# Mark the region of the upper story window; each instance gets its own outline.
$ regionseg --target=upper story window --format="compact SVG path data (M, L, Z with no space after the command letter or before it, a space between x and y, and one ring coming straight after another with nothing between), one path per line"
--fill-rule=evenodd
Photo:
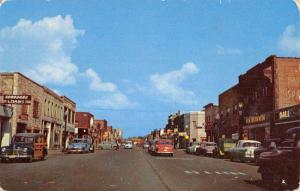
M39 118L39 102L35 100L34 99L33 106L33 118Z

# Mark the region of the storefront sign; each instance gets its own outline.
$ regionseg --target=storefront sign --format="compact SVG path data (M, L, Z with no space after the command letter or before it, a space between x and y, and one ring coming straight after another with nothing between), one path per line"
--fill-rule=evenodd
M6 104L15 104L30 105L31 103L31 95L3 95L3 103Z
M275 121L276 121L280 120L279 121L283 120L284 121L289 120L296 119L300 117L300 105L296 105L291 107L281 109L276 111L275 114Z
M186 136L186 132L179 132L179 136Z
M253 116L245 117L245 122L247 125L250 124L265 122L267 118L266 115L267 114L260 114L262 115Z

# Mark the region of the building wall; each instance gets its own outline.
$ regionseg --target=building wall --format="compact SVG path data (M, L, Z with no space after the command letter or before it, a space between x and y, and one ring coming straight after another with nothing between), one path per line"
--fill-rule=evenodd
M205 140L206 139L205 126L205 112L201 111L197 112L191 112L184 114L183 113L184 119L184 127L186 128L188 136L189 136L189 142L193 142L194 140L200 142Z
M276 57L275 64L275 71L276 95L275 110L295 105L300 104L300 58L286 58Z
M236 84L235 86L227 90L221 94L219 96L219 102L220 122L220 132L219 136L222 137L231 138L233 133L237 133L239 127L239 123L238 106L240 97L238 88L240 87Z
M93 125L94 121L94 117L91 113L87 112L76 112L76 122L78 130L78 137L80 138L84 137L91 136L91 132Z
M28 132L43 133L47 140L48 147L56 146L60 147L62 143L61 141L62 135L62 127L64 116L64 104L62 99L58 95L48 88L37 83L20 73L14 72L16 73L0 73L0 93L4 94L23 95L31 95L31 105L12 105L13 111L12 124L12 128L9 134L10 134L9 139L16 133L23 132Z
M210 141L216 142L217 138L217 129L215 129L215 125L218 125L217 122L218 119L216 119L219 114L219 107L215 105L211 104L207 104L209 105L205 106L205 129L207 137L207 140Z

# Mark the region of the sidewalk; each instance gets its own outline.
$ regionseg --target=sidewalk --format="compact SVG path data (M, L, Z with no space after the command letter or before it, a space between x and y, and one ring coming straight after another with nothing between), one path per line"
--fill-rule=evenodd
M48 149L48 155L52 155L61 154L63 153L62 150L63 149Z

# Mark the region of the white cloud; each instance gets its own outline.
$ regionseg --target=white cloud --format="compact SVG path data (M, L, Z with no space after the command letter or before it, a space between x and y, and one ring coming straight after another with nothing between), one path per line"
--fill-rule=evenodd
M217 45L217 54L220 55L238 55L242 54L242 51L240 49L232 48L224 48L223 46L219 45Z
M298 24L294 24L287 26L280 38L278 44L279 49L287 53L300 55L300 23L296 23Z
M90 78L91 82L89 86L90 90L106 92L113 92L117 91L117 88L115 84L107 82L102 82L102 79L100 77L93 69L90 68L85 71L85 75L89 78Z
M135 104L131 103L127 96L121 92L115 84L110 82L103 82L101 78L93 69L90 68L85 71L84 76L88 78L90 80L89 89L93 91L99 92L99 94L97 94L97 99L90 101L88 105L92 107L110 108L113 109L120 109L133 107Z
M71 55L72 50L77 46L77 38L83 35L85 31L76 29L73 24L73 20L70 15L63 17L59 15L55 17L47 17L35 22L21 18L15 26L2 28L0 31L0 42L2 49L0 59L0 64L1 70L12 71L18 71L23 72L38 82L45 84L68 85L76 83L76 76L78 72L78 67L72 62Z
M190 62L183 65L181 69L172 71L162 74L155 74L150 77L150 80L151 84L157 92L165 98L165 100L170 101L176 102L181 104L192 105L197 104L198 102L194 92L189 90L187 90L180 86L184 80L185 80L191 75L197 74L199 72L198 67L194 63Z
M120 92L116 92L105 96L100 96L100 98L92 101L87 104L91 107L96 107L112 109L119 109L130 108L134 107L135 104L131 103L129 99L128 99L126 95Z

